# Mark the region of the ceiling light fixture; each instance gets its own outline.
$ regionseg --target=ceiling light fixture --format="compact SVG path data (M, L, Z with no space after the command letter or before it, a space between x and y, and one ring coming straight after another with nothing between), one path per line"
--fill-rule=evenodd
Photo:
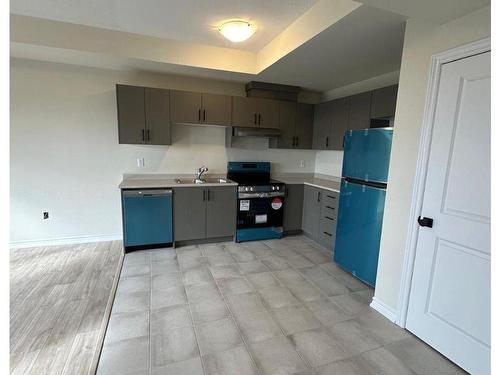
M232 20L234 21L229 21L222 24L218 27L218 31L227 39L231 41L236 43L245 41L253 35L255 31L255 26L246 21L240 20Z

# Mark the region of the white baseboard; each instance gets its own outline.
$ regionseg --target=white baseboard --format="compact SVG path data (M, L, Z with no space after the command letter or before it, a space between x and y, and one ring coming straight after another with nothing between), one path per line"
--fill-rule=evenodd
M384 303L378 300L374 297L373 298L370 307L372 308L381 314L392 322L395 323L397 319L397 313L395 310Z
M122 236L121 232L116 234L97 235L91 236L84 236L62 237L58 238L42 239L22 241L13 241L9 243L10 248L24 248L42 246L62 245L71 244L87 243L94 242L109 241L118 240L122 240Z

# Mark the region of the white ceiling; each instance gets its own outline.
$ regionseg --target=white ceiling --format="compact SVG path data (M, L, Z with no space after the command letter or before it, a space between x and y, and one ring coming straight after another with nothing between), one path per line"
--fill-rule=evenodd
M262 48L296 19L310 8L318 0L11 0L11 13L66 22L175 40L256 51ZM222 21L239 18L253 22L258 27L255 35L247 41L239 44L230 43L218 33L216 28Z
M311 89L323 91L339 87L400 69L406 17L368 6L361 6L348 15L290 53L285 56L258 75L259 80L296 85Z

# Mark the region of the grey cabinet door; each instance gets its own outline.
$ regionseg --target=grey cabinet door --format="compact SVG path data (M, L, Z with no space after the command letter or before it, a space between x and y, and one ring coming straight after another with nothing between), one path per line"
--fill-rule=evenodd
M145 91L144 87L131 86L127 85L116 85L117 107L119 144L143 144L145 140Z
M348 97L350 98L349 125L349 130L358 129L365 129L370 127L370 121L371 99L372 92L370 91Z
M174 241L202 239L206 237L206 193L204 187L181 187L173 189L173 211Z
M249 127L254 127L258 126L257 123L258 116L257 115L257 101L255 98L239 97L232 97L232 126Z
M214 125L229 126L231 125L231 96L227 95L210 94L202 93L202 105L201 122L204 124Z
M278 101L275 100L258 98L257 101L258 125L263 128L279 128L279 108Z
M172 123L180 123L197 124L201 122L202 111L201 102L201 93L175 90L170 90L170 108L171 112L170 117Z
M371 118L378 118L391 117L395 115L398 86L399 85L394 85L386 87L375 90L372 92L371 109Z
M332 124L331 148L335 150L343 150L343 140L345 132L349 127L349 116L350 102L349 98L341 98L333 101Z
M313 105L301 103L298 103L297 106L296 117L295 134L296 138L295 143L295 148L306 149L311 149L313 140L313 128L314 110Z
M281 131L281 134L278 140L278 148L289 149L293 148L295 145L295 134L296 120L297 104L292 102L279 101L279 127Z
M321 189L306 185L304 187L304 201L303 212L302 227L303 231L309 234L313 239L318 240L319 230L319 222L321 210Z
M146 128L146 141L148 144L163 145L171 145L170 119L169 90L153 88L145 88L145 106Z
M286 186L286 194L284 208L284 212L283 223L284 231L291 231L300 230L302 227L302 220L304 201L304 184L290 184Z
M206 237L209 238L234 236L236 228L237 210L237 195L235 186L218 186L214 187L207 187L206 190L207 203L206 226Z
M312 148L314 149L321 150L330 149L330 143L332 124L332 118L333 104L330 100L330 102L326 102L315 105L314 113L313 134Z

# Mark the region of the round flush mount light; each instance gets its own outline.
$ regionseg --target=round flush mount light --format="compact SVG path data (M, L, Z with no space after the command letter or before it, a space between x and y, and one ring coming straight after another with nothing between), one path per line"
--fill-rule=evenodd
M255 26L246 21L240 20L233 20L222 23L218 28L218 30L224 37L232 42L236 43L245 41L253 35L255 31Z

